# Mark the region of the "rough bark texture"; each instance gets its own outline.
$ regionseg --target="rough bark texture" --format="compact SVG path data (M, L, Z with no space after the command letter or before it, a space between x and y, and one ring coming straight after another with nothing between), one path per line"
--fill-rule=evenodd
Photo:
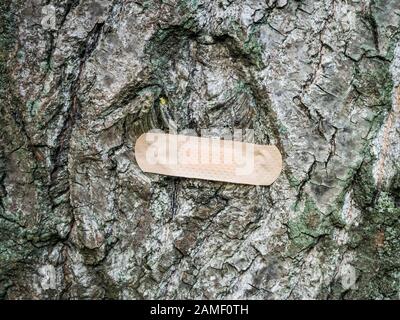
M113 0L61 0L41 1L0 0L0 297L8 299L111 298L127 299L156 298L342 299L369 298L399 299L400 291L400 171L399 167L400 51L400 2L396 0L247 0ZM258 187L167 177L142 173L133 158L136 137L152 128L166 128L170 119L179 130L211 128L253 128L257 143L278 145L284 159L284 172L271 187Z

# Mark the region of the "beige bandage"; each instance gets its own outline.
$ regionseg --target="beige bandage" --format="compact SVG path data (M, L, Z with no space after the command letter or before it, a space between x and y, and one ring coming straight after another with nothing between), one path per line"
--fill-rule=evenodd
M159 133L146 133L139 137L135 146L135 157L140 168L145 172L181 177L211 180L254 185L269 185L277 179L282 169L282 157L277 147L272 145L259 145L229 140Z

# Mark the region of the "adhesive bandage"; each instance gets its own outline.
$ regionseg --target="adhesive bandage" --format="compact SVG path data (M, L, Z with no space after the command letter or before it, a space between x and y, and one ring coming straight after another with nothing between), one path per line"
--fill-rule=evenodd
M140 168L145 172L155 173L165 175L190 178L202 179L252 185L270 185L277 179L282 169L282 157L277 147L272 145L259 145L230 140L158 133L149 132L142 135L137 139L135 147L135 157Z

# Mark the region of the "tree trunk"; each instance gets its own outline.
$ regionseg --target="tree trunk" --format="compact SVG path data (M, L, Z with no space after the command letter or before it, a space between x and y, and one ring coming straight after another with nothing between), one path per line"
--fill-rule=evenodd
M7 299L33 298L37 299L104 298L127 299L157 298L202 299L334 299L381 298L398 299L400 294L400 165L400 108L400 2L396 0L247 0L139 0L135 1L117 0L62 0L40 1L0 0L0 21L0 297ZM171 122L179 131L210 129L217 135L223 130L253 129L256 143L277 145L283 157L284 169L277 181L270 186L250 186L171 177L143 173L134 159L134 143L141 134L153 128L166 129Z

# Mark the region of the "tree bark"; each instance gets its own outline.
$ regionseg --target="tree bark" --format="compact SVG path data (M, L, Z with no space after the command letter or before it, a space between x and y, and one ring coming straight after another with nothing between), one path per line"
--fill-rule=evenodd
M396 0L303 0L165 0L89 0L63 0L39 1L1 0L0 6L0 297L7 299L33 298L38 299L136 299L149 298L172 299L315 299L400 298L400 171L399 167L400 109L400 2ZM178 131L212 129L217 136L222 130L254 129L256 143L277 145L283 156L284 169L277 181L267 188L145 174L139 169L134 156L135 139L152 128L166 129L171 122Z

